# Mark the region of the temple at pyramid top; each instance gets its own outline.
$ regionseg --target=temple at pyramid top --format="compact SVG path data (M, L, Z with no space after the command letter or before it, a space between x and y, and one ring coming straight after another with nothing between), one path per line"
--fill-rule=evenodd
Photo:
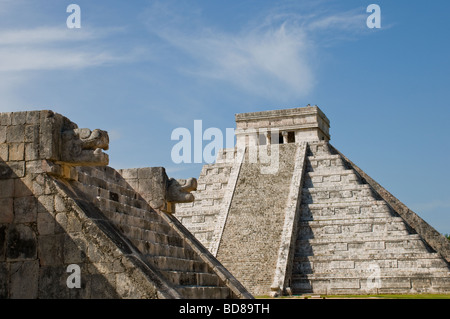
M204 165L198 179L197 190L192 192L195 201L177 204L176 217L254 296L310 293L327 295L344 294L393 294L450 293L450 242L441 234L378 183L330 143L329 120L317 106L236 114L236 127L237 147L218 154L216 163Z
M249 145L264 145L272 143L286 144L289 143L297 143L303 141L330 141L330 135L329 130L330 124L329 120L319 107L309 105L306 107L265 111L260 112L242 113L235 115L236 125L236 138L238 146Z

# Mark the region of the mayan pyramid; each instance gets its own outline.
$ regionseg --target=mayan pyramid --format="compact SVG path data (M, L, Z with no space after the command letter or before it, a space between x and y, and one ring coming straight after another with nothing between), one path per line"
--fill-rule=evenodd
M196 179L184 180L169 179L162 167L116 170L108 166L109 158L103 151L108 149L109 141L107 131L82 129L62 115L46 110L25 112L0 113L0 298L95 298L252 298L245 288L225 269L171 213L175 203L194 200L189 190L195 189Z
M221 151L215 163L202 167L194 202L177 204L176 215L181 221L253 295L300 293L335 294L450 293L450 242L376 182L330 144L329 121L319 107L309 107L240 114L236 114L236 148Z

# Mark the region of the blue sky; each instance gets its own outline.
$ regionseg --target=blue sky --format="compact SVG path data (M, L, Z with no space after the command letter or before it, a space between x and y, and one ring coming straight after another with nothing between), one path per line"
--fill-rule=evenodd
M255 1L196 1L170 0L166 1L0 0L0 111L51 109L68 117L82 127L106 129L110 134L110 165L115 168L165 166L170 176L178 178L198 177L202 164L175 164L171 159L171 149L176 142L169 138L176 127L193 128L194 119L202 119L203 127L234 128L234 114L317 104L331 121L331 143L388 190L442 233L450 233L450 176L449 161L450 79L449 2L444 0L422 1L363 1L359 0ZM367 6L372 3L380 5L382 24L380 29L366 28ZM66 8L73 2L81 7L81 29L68 29Z

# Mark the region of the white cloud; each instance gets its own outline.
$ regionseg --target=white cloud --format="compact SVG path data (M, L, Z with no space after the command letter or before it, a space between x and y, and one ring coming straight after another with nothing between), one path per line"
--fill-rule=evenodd
M0 31L0 46L9 45L24 45L37 44L41 45L51 43L63 41L73 41L88 40L96 37L93 33L84 29L75 30L66 28L60 26L58 27L42 27L31 29L20 29L4 30Z
M318 50L314 37L316 33L332 30L335 34L337 29L345 32L356 27L360 21L365 26L362 14L355 12L333 13L317 15L312 14L303 16L293 14L276 12L269 13L263 18L259 17L258 22L250 21L237 32L231 32L215 28L201 22L198 11L190 12L181 7L182 13L177 13L176 9L157 3L147 13L147 23L150 31L177 49L179 53L189 56L193 62L188 66L184 65L178 66L181 70L204 78L225 81L245 91L265 97L274 97L281 100L285 97L302 97L310 93L316 84L316 57Z
M114 57L105 52L73 52L69 50L55 50L37 49L27 50L17 49L1 50L0 48L0 71L16 71L39 70L66 69L80 68L102 64L114 60Z
M21 110L26 104L24 89L30 85L46 71L59 70L68 70L81 69L109 64L133 61L143 55L142 50L135 48L118 54L120 48L108 46L108 39L124 30L120 28L97 28L89 27L78 29L69 29L62 26L47 26L35 28L12 28L0 30L0 94L2 98L0 105L0 111L14 111Z
M218 32L192 38L174 34L166 38L175 46L188 54L198 62L191 68L187 68L188 72L205 77L229 82L251 92L271 95L275 92L295 92L302 95L309 92L314 81L311 67L308 62L307 52L311 49L300 32L292 32L282 25L275 29L263 30L251 30L242 34L236 35Z
M114 62L118 62L132 59L133 53L120 55L111 50L106 49L98 45L97 41L102 40L110 34L121 30L119 28L113 29L104 29L82 28L76 30L58 26L60 27L43 27L31 29L13 29L0 31L0 71L6 72L17 71L40 70L71 69L84 68Z
M307 25L308 29L312 31L319 30L340 30L340 31L344 30L352 33L366 29L366 21L367 15L360 13L360 10L351 10L353 11L344 12L336 14L328 15L323 16L313 20Z

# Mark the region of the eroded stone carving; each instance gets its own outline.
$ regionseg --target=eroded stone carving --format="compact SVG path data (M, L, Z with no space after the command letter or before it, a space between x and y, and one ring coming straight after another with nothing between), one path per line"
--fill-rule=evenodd
M75 129L67 130L62 132L61 155L61 161L74 166L101 166L108 165L109 161L109 156L102 151L109 149L109 137L107 132L97 129L92 131L86 128L80 129Z
M189 192L197 190L197 181L195 178L183 179L178 179L170 178L166 198L168 202L176 203L180 203L193 202L194 200L194 195Z

